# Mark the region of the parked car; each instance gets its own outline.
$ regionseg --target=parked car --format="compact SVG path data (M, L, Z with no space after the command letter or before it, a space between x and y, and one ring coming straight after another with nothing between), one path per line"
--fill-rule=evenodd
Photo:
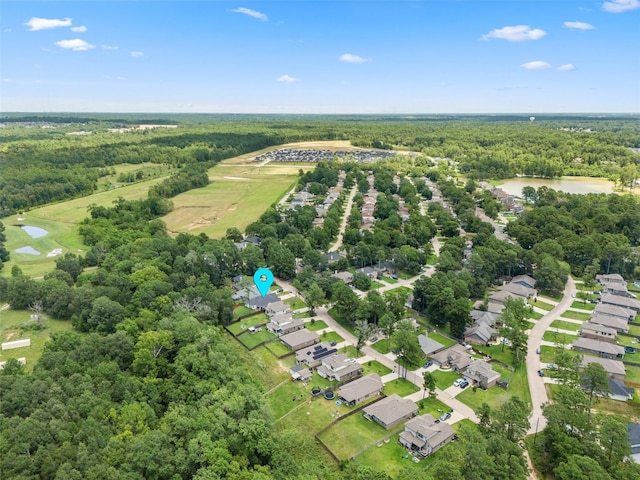
M454 387L459 387L462 382L465 381L464 378L460 378L456 380L455 380L453 384Z
M450 418L451 418L451 413L449 412L445 412L447 413L442 414L439 419L441 421L445 421Z
M627 353L632 354L636 352L636 349L633 347L629 346L625 346L624 349L625 353Z
M390 278L394 280L398 280L398 279L397 275L393 274L389 276L391 277Z
M464 380L464 381L459 384L461 385L459 385L461 389L463 389L469 386L469 382L466 380Z
M538 370L538 375L541 377L545 376L544 375L544 371L541 369Z
M425 368L425 369L431 366L432 365L432 361L430 360L428 361L427 362L423 364L423 368Z
M374 343L378 341L378 338L379 337L375 336L371 338L370 341L370 342Z
M540 354L541 353L541 349L539 348L536 349L536 354Z

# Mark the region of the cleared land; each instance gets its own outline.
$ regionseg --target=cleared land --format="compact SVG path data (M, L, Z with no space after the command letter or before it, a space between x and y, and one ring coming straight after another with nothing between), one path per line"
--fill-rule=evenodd
M166 223L169 231L177 233L186 232L195 234L204 233L213 238L219 238L225 235L227 228L235 227L242 231L251 223L257 220L268 207L282 198L293 186L300 167L276 167L268 166L262 167L247 165L234 166L224 162L209 170L210 184L205 187L188 191L173 198L174 210L162 218ZM306 169L310 169L315 166L311 165Z

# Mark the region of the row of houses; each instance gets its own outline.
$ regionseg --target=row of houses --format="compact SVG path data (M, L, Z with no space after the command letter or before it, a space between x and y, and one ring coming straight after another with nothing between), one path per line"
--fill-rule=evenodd
M347 159L362 163L372 163L382 159L389 158L398 155L394 152L388 151L360 150L346 151L340 151L321 149L278 149L254 157L255 162L271 161L280 162L314 162L331 161L335 159Z
M437 353L431 357L432 362L445 370L449 368L458 373L463 375L474 385L484 389L491 388L500 380L501 376L498 372L494 371L491 365L486 361L475 358L465 346L457 344L442 351Z

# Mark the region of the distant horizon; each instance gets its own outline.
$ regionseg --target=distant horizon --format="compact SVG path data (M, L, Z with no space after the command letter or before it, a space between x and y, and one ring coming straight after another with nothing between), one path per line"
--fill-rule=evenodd
M0 112L48 112L200 114L347 115L512 114L544 112L563 114L640 112L640 58L636 49L640 41L640 0L591 0L587 2L541 2L537 0L410 0L385 1L259 0L169 0L89 2L78 0L4 0L0 22Z

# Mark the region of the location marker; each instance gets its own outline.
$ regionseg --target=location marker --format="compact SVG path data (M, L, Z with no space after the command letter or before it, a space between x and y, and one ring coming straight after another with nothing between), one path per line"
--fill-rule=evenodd
M270 288L273 283L274 279L273 273L267 268L260 268L255 272L254 277L254 282L260 293L264 298L266 296Z

